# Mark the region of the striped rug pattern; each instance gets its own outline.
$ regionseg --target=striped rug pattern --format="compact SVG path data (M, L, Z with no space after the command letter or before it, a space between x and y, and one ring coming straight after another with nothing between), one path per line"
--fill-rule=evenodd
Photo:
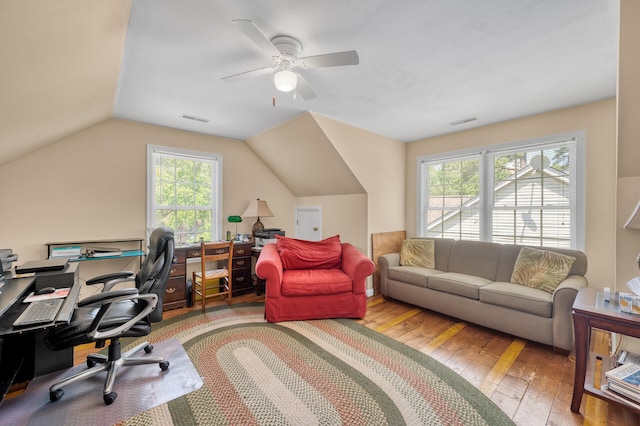
M162 322L149 337L152 342L175 338L180 341L204 381L200 389L129 419L122 424L128 425L171 424L180 425L373 425L508 425L513 423L495 404L468 382L446 367L424 354L365 327L352 320L326 320L285 322L273 324L264 321L264 304L244 304L231 307L210 308L205 315L195 312Z

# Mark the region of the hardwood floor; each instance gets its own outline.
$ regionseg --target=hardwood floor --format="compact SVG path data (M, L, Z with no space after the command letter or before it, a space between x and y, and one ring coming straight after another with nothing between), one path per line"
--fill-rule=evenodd
M358 322L433 357L462 376L479 389L493 401L519 425L631 425L640 424L640 414L589 396L584 397L580 414L570 412L575 366L571 355L557 353L550 347L527 341L404 303L376 296L368 299L367 316ZM94 351L93 347L86 346L76 350L74 355L75 363L84 363L86 355ZM596 348L606 352L608 341L604 332L594 337ZM192 307L164 312L164 319L170 318L200 308ZM263 297L246 295L234 298L234 302L263 301ZM227 303L212 301L209 306Z

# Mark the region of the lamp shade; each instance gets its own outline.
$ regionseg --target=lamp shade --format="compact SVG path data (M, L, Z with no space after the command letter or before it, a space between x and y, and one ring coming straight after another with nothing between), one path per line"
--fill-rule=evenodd
M244 217L272 217L274 216L267 204L265 200L256 199L251 201L245 211L242 215Z
M282 70L275 73L274 78L274 84L277 90L284 92L289 92L295 89L297 84L297 78L296 74L291 71L287 70Z

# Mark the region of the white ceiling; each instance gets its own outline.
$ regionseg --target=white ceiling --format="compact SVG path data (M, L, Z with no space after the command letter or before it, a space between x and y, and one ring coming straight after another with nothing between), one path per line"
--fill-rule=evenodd
M243 140L274 127L308 110L393 139L411 141L615 96L616 86L618 23L618 1L608 0L318 0L133 0L114 112L117 117ZM285 33L303 42L302 57L355 49L360 57L360 65L301 71L319 96L307 102L276 91L269 75L234 83L222 82L221 77L271 65L271 60L231 23L233 19L252 19L268 38ZM181 113L211 120L207 124L182 118ZM455 126L450 122L477 116L477 121ZM276 96L276 107L272 106L272 96Z

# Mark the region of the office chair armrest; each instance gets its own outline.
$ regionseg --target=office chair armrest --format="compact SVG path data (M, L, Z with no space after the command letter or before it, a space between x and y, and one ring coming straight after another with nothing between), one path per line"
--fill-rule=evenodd
M89 338L93 340L104 340L114 338L123 334L141 320L147 317L157 307L158 301L158 297L155 293L137 294L137 289L123 289L123 290L112 291L108 293L103 293L100 295L108 296L110 293L112 297L105 297L101 303L102 305L95 318L89 327L86 333ZM107 328L101 326L102 320L114 304L124 301L137 301L146 301L145 307L133 317L121 324ZM114 296L113 292L119 294ZM125 294L126 290L130 290Z
M115 272L98 276L90 279L86 281L86 285L104 284L102 291L105 292L110 290L116 285L123 282L127 282L132 281L135 277L134 273L130 271L118 271L120 272Z
M77 303L77 307L84 307L89 306L95 304L104 304L105 302L110 303L117 301L111 299L120 299L124 296L126 296L125 299L132 298L130 297L138 294L138 290L135 288L127 288L125 289L115 290L107 292L97 294L89 296L81 300Z

